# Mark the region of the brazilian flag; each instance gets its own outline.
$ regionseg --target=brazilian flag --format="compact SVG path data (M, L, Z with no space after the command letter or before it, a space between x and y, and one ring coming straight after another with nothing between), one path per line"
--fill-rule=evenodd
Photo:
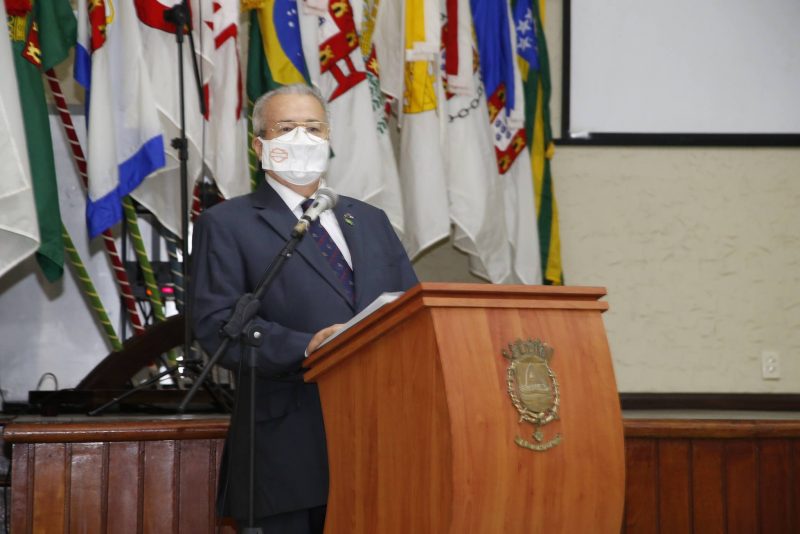
M249 46L247 65L247 82L249 133L249 148L251 177L253 188L257 185L257 177L261 167L252 148L252 110L254 103L261 95L280 86L298 83L309 83L309 77L303 53L299 25L297 0L244 0L243 7L251 8L250 17Z
M549 61L542 16L544 0L514 0L513 15L517 38L517 54L524 85L526 116L526 135L532 163L543 280L547 285L562 285L564 281L562 265L557 206L553 186L550 163L555 149L552 139L549 104L551 95Z

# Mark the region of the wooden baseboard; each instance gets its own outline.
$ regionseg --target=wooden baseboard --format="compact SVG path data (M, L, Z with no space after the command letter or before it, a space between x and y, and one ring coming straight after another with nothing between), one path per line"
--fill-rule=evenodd
M767 393L619 393L622 410L720 410L743 411L800 411L800 394L777 393L773 394Z

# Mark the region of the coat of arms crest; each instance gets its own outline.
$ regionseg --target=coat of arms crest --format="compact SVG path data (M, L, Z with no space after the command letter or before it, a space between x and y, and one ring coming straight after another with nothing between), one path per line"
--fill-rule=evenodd
M507 388L513 404L520 414L520 422L524 421L534 425L533 442L528 441L519 436L515 437L515 444L534 451L545 451L559 444L562 438L560 434L556 434L553 438L545 441L541 427L557 419L560 402L558 382L556 376L549 363L553 356L554 349L539 339L526 341L518 340L508 345L508 350L503 350L502 355L511 362L507 370Z

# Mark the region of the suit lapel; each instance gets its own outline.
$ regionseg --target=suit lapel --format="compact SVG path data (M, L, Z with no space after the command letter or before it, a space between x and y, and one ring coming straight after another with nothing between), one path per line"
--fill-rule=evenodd
M296 217L277 193L264 181L253 195L253 203L260 216L275 233L285 241L290 238L292 228L298 222ZM353 306L341 283L337 278L331 266L322 255L317 245L308 234L300 242L295 251L300 256L347 302Z

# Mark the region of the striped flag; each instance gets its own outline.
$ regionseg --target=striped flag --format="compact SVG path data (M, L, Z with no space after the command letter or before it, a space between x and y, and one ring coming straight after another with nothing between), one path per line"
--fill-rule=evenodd
M543 25L544 1L539 4L534 0L516 0L514 7L514 20L517 37L517 52L523 80L527 113L526 132L531 158L536 199L537 219L544 284L559 285L564 283L562 265L557 206L553 186L550 162L554 153L550 120L549 104L551 91L548 54Z
M64 245L61 232L61 219L51 136L42 73L52 68L66 59L75 41L76 21L68 0L54 0L47 2L35 2L21 7L7 20L12 46L20 99L25 120L25 131L41 241L37 254L37 260L44 275L51 283L63 275Z
M140 185L145 178L165 164L163 139L154 102L154 95L141 53L141 43L135 12L130 2L114 2L114 10L103 0L78 0L78 41L75 64L75 79L86 89L89 193L87 204L87 221L90 236L94 237L120 221L122 217L122 199Z
M3 35L0 39L0 71L8 74L0 78L0 277L39 248L39 235L23 119L19 91L10 41ZM7 20L4 2L0 2L0 18Z
M208 99L208 107L206 119L206 146L208 166L219 189L226 198L244 194L250 190L250 183L247 177L247 125L243 104L243 83L239 57L239 0L216 0L203 11L203 29L207 31L209 40L213 45L209 53L214 66L211 79L205 88Z

